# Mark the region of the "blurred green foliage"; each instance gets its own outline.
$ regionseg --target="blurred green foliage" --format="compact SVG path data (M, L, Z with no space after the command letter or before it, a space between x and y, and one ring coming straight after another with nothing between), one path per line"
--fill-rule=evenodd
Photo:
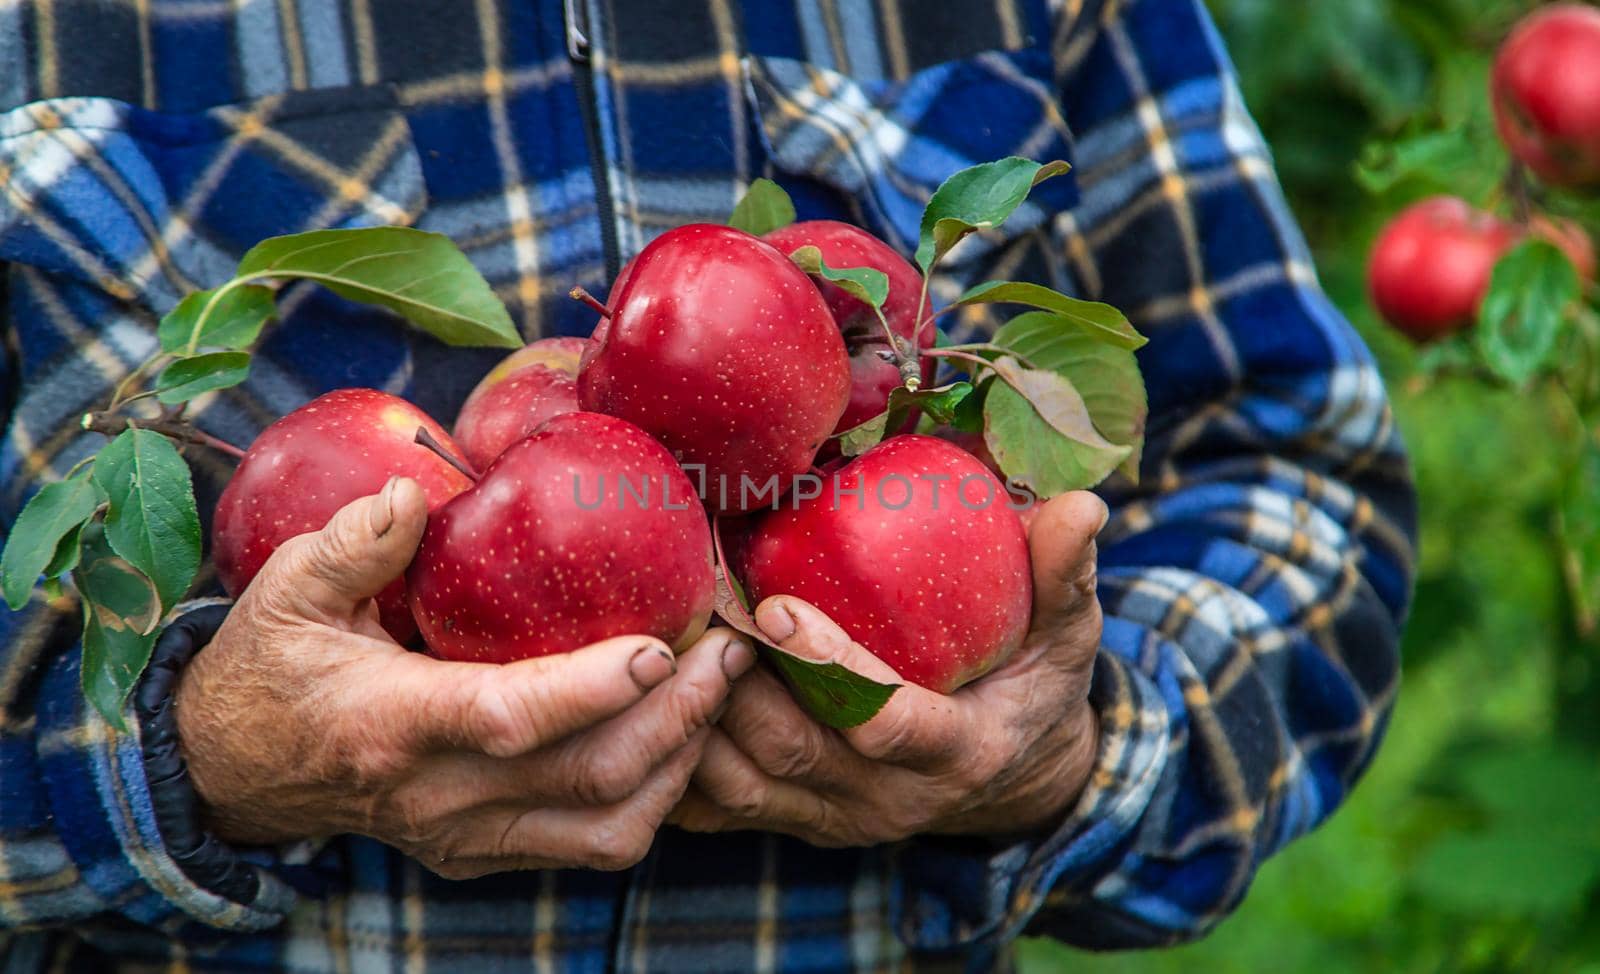
M1507 159L1493 136L1486 77L1496 43L1532 4L1522 0L1351 0L1308 4L1271 0L1209 0L1241 75L1245 95L1271 144L1286 191L1315 251L1324 285L1374 349L1389 384L1414 464L1421 500L1422 542L1416 605L1406 633L1404 687L1384 747L1352 798L1325 826L1265 864L1241 909L1199 944L1166 951L1090 956L1037 940L1023 944L1024 972L1571 971L1600 974L1600 640L1573 626L1553 527L1574 442L1550 397L1424 375L1417 350L1379 323L1364 294L1365 257L1378 230L1403 204L1445 191L1494 207ZM1600 229L1595 205L1556 200L1551 208L1583 217L1591 233Z

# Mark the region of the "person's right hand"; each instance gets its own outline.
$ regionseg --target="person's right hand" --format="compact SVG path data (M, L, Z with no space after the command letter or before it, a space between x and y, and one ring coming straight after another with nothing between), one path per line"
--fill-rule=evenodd
M372 836L406 852L443 877L463 878L516 869L583 867L619 870L640 861L683 792L733 680L754 665L753 650L731 630L715 629L677 659L658 639L620 636L565 655L501 665L444 662L403 650L380 627L372 597L405 570L427 524L425 498L416 482L397 478L382 493L346 505L323 530L285 542L244 592L215 638L188 664L177 689L176 710L180 742L210 829L225 841L265 843L351 832Z

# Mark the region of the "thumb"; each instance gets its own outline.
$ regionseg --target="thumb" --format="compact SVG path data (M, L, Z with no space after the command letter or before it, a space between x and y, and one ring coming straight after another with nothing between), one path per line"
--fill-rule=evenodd
M402 575L414 556L427 522L427 501L419 484L410 478L392 477L380 493L357 499L339 510L320 531L294 537L277 550L261 572L273 587L282 585L309 615L343 620L358 614L365 603Z
M1062 634L1082 623L1095 621L1098 616L1098 603L1095 592L1097 579L1097 536L1108 517L1108 509L1102 500L1089 491L1076 491L1052 499L1041 508L1029 527L1029 543L1033 567L1034 599L1032 632Z
M942 768L971 738L952 698L931 692L898 676L895 670L854 640L820 610L796 597L776 596L763 601L756 611L757 623L765 635L786 652L814 662L833 662L877 682L900 685L880 711L867 722L840 732L857 753L873 761L926 770Z
M875 681L898 684L905 682L891 667L854 640L827 615L803 600L790 596L772 596L758 605L754 614L757 625L763 634L772 644L793 655L812 662L824 663L833 662Z

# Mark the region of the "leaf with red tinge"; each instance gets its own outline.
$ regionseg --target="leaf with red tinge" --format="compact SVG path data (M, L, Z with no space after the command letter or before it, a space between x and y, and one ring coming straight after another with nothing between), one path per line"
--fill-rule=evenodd
M1000 379L989 391L985 401L985 441L1006 476L1031 488L1044 498L1098 484L1132 453L1132 448L1111 443L1095 428L1082 395L1065 376L1053 371L1027 368L1007 355L991 363Z
M86 607L80 680L84 696L108 722L126 730L122 712L124 701L146 667L155 641L162 612L161 601L154 582L111 549L101 523L93 521L82 529L82 558L73 575Z
M1053 313L1031 312L1013 318L994 335L991 342L1012 351L1018 359L1034 367L1056 372L1067 378L1084 401L1095 429L1114 445L1132 449L1118 468L1128 479L1137 482L1148 409L1146 392L1136 358L1129 349L1108 343L1088 325Z
M880 684L834 662L820 663L800 658L772 645L757 626L740 582L726 569L719 519L713 519L713 540L716 556L715 612L730 626L750 637L784 677L795 697L812 717L824 725L840 730L862 725L876 715L899 688L899 684Z

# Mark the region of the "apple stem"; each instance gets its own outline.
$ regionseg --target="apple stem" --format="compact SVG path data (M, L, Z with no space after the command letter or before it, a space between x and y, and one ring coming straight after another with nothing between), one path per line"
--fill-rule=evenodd
M611 309L597 299L581 286L574 286L569 293L570 297L583 303L604 318L610 318L612 314Z
M245 451L232 444L205 433L186 422L164 418L142 419L113 415L108 412L90 412L83 415L79 425L85 430L99 433L112 438L129 429L140 429L158 433L181 443L202 445L241 461L245 456Z
M414 442L433 452L475 483L480 479L480 474L463 460L455 456L440 443L426 427L419 426L414 437Z

